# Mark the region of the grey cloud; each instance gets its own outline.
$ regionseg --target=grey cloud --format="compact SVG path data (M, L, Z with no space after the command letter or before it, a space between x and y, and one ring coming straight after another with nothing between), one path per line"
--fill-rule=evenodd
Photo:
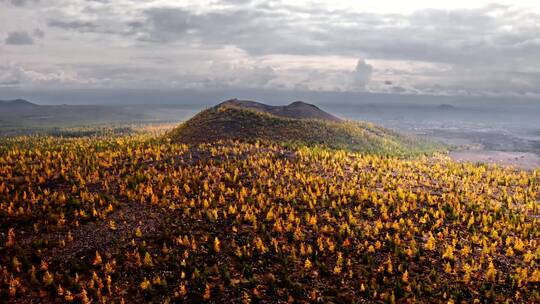
M33 31L33 36L37 38L44 38L45 34L46 33L42 30L37 28Z
M81 11L90 16L92 21L73 19L73 17L60 19L51 18L47 21L47 25L54 28L57 28L69 31L75 31L83 33L111 34L116 35L129 36L137 33L137 28L144 26L138 21L128 21L116 16L108 16L105 8L97 9L87 7Z
M79 21L77 20L71 21L49 20L48 25L52 27L63 28L61 29L72 30L76 30L86 32L90 32L94 31L99 27L95 23L87 21Z
M295 8L269 10L262 4L253 9L237 8L197 14L190 11L174 8L151 8L142 13L146 17L134 23L138 32L143 34L146 40L158 42L190 41L198 43L221 45L232 44L254 55L280 54L313 55L336 55L355 56L363 54L371 58L413 60L461 64L478 63L486 64L500 61L501 57L528 56L539 46L531 42L540 39L540 16L532 13L519 16L530 20L528 28L517 27L511 32L503 30L504 26L515 23L515 13L502 6L489 6L480 9L447 11L437 10L423 10L410 15L388 15L331 11L319 9L297 9L300 13L309 14L309 18L297 18ZM489 14L495 10L502 11L502 15L494 17Z
M187 10L166 8L153 8L144 12L145 19L141 23L137 23L139 32L145 35L144 40L159 42L191 41L215 46L234 45L256 55L281 53L284 46L288 45L288 51L283 53L292 53L296 47L300 52L310 45L315 48L315 44L308 40L304 40L304 31L310 31L295 25L294 16L286 13L243 8L202 14L195 14Z
M7 3L11 4L15 6L21 7L31 3L36 3L40 1L38 0L1 0L0 2Z
M254 1L252 0L221 0L220 3L229 4L235 5L244 4L252 3Z
M478 9L446 11L440 10L423 10L410 15L355 13L343 11L331 11L320 7L300 8L284 5L269 7L267 3L253 6L233 6L227 9L214 10L198 13L185 9L166 7L156 7L145 9L134 15L140 15L129 20L113 20L102 11L92 22L79 20L49 20L49 26L70 30L133 35L141 40L157 43L185 42L218 47L233 45L255 56L274 54L365 56L371 58L424 61L457 64L490 64L499 62L503 58L524 58L539 59L540 39L540 15L525 12L517 13L505 6L493 5ZM250 2L241 0L228 0L221 3ZM519 25L516 19L529 21L524 25ZM507 25L513 26L513 31L504 30ZM493 11L499 13L497 17L492 16ZM299 18L298 13L308 17Z
M15 31L17 32L12 32L8 34L7 38L5 39L5 43L9 45L30 45L34 43L34 39L32 37L28 32L24 31Z

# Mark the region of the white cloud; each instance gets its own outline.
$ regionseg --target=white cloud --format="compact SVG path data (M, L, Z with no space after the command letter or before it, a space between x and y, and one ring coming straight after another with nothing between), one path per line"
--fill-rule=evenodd
M359 59L355 68L352 74L352 88L355 89L362 89L366 87L369 83L371 79L373 71L373 66L369 64L364 60L363 59Z
M8 63L10 64L0 65L0 86L25 86L62 85L87 84L95 82L95 80L90 79L82 80L77 74L73 72L62 70L58 70L51 72L38 71L24 67L16 63Z

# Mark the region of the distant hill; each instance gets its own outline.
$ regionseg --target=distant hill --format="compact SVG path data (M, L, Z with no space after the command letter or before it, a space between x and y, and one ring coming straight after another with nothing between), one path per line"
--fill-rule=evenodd
M4 106L3 107L7 106L14 107L12 106L18 107L22 107L20 106L27 107L37 107L39 106L35 104L23 99L17 99L13 100L0 100L0 106Z
M168 136L173 142L195 144L213 142L224 140L236 140L252 142L262 140L275 142L343 149L367 153L391 155L403 155L430 152L441 147L428 141L411 136L399 134L391 130L376 126L370 123L345 121L323 111L313 105L301 102L296 102L287 106L277 107L249 101L230 100L201 112L169 133Z
M447 104L441 104L437 107L440 109L445 110L452 110L457 108L453 105Z
M9 136L35 133L45 129L64 127L70 127L93 124L102 124L107 123L116 124L136 121L140 121L145 118L144 114L139 111L133 111L127 107L111 106L83 105L38 105L23 99L15 99L13 100L0 100L0 136Z

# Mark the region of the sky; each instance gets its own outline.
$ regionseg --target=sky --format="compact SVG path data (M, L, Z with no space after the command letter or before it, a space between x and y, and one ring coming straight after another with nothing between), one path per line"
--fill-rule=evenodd
M413 0L409 1L360 1L344 0L322 1L300 0L293 1L223 0L0 0L0 100L2 91L47 90L64 91L83 90L243 90L329 92L348 92L461 96L540 96L540 0L491 1L462 0L442 1Z

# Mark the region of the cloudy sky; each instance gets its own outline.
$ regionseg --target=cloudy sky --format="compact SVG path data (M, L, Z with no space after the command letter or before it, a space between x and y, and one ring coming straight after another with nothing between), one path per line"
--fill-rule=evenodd
M540 95L540 0L531 0L490 2L471 0L433 1L423 0L401 1L377 0L375 5L362 5L353 0L314 1L206 0L0 0L0 89L74 89L78 88L107 89L245 89L341 92L371 92L405 94L454 95Z

